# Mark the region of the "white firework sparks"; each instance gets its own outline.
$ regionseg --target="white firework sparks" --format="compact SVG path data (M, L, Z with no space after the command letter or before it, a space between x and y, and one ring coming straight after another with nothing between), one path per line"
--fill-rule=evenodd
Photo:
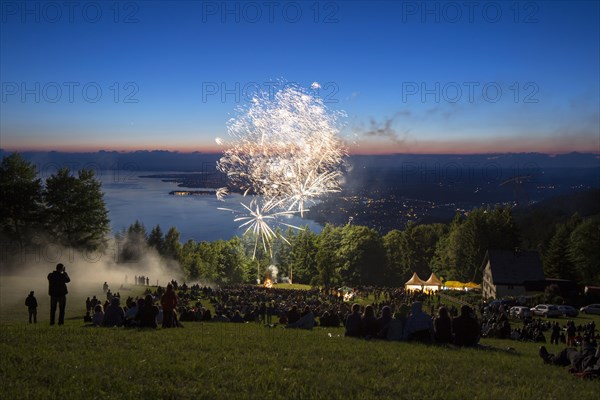
M255 234L255 243L253 253L253 258L255 257L259 239L265 251L271 252L270 242L277 236L276 232L270 225L271 222L301 230L302 228L281 221L281 217L293 215L297 211L277 211L281 206L281 200L278 201L274 198L262 202L255 197L248 205L240 203L244 208L246 212L237 215L233 222L242 222L239 228L246 228L244 234L251 232ZM236 213L236 211L228 208L219 208L220 210L229 211ZM289 244L286 238L281 236L284 241Z
M217 189L216 194L217 199L221 201L223 201L225 197L229 194L229 190L227 187L224 187Z
M263 240L263 246L268 247L275 234L269 223L281 223L279 217L293 213L300 213L302 217L307 210L306 206L325 194L339 191L342 178L342 167L347 151L338 135L342 113L329 111L320 99L295 86L288 86L270 98L264 95L257 95L246 109L240 109L240 117L229 120L228 131L231 140L226 143L220 138L217 143L226 146L217 168L228 176L229 187L242 191L245 195L262 196L266 200L261 207L254 198L249 206L241 204L249 213L247 217L238 217L235 221L244 221L240 227L247 227ZM217 198L222 199L227 193L224 188L217 191Z

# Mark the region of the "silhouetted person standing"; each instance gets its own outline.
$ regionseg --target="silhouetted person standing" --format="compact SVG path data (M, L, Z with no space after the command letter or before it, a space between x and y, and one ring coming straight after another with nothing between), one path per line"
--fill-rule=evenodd
M49 294L51 298L50 321L50 325L54 325L55 321L56 307L59 306L59 312L58 325L63 325L64 321L66 302L66 295L68 292L66 283L70 282L70 278L64 269L63 263L58 263L55 270L48 275L49 287Z
M26 299L25 304L28 308L29 316L29 323L37 323L37 310L38 304L36 299L34 296L34 291L31 291L27 298Z
M173 288L173 284L168 284L166 291L162 296L160 300L163 311L163 319L162 328L169 328L177 326L176 321L175 310L178 303L176 294Z

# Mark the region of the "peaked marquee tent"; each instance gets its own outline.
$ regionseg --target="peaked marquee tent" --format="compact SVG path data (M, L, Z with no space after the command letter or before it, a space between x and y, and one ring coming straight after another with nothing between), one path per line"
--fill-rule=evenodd
M419 290L419 291L423 290L425 285L426 285L426 282L421 279L417 274L418 273L414 272L410 280L405 283L405 289L408 291L415 291Z
M436 275L432 272L428 280L425 282L424 291L436 291L440 290L443 285L442 284L442 283Z
M409 291L418 291L431 292L440 290L443 285L437 276L432 272L430 276L427 281L424 281L414 272L410 280L405 283L405 289Z

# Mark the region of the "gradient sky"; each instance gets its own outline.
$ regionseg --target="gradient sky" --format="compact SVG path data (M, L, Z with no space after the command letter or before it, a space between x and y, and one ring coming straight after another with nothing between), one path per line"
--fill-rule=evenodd
M318 94L328 107L348 113L343 136L350 142L352 153L394 153L571 152L600 152L600 3L596 1L486 2L357 2L226 2L198 1L166 2L25 2L1 1L0 72L2 91L0 118L0 147L9 150L114 150L163 149L185 151L216 151L215 137L226 136L226 122L249 97L242 88L275 90L285 82L294 82L308 88L313 81L322 85Z

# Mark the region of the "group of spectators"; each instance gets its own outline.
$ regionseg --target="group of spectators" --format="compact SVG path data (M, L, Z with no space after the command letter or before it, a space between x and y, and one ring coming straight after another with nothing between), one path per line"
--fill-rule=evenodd
M540 319L530 319L519 329L512 329L506 312L501 308L485 314L480 323L472 307L463 304L459 316L456 308L439 307L435 313L435 305L439 303L439 294L409 292L399 289L372 287L354 288L355 298L370 296L375 302L366 306L346 303L341 292L331 289L317 289L303 290L268 288L252 285L234 285L215 288L181 284L173 279L166 287L146 288L143 298L135 299L129 296L122 307L120 293L112 294L108 291L104 304L95 297L86 300L86 321L99 326L181 327L181 321L228 322L238 323L253 322L296 328L310 329L315 326L332 327L345 327L345 336L373 339L401 340L469 346L477 345L480 337L489 337L540 342L547 342L544 332L551 331L551 343L564 343L570 346L581 344L584 337L595 338L595 323L577 326L570 320L565 327Z
M356 289L355 294L359 297L371 296L375 301L367 306L346 303L339 291L315 289L305 290L266 288L250 285L239 285L216 288L181 285L173 280L164 288L146 289L144 298L134 299L129 296L122 307L120 294L108 295L103 305L96 297L86 300L87 322L99 326L125 326L156 327L161 323L163 327L182 326L180 321L231 322L235 323L254 322L272 325L282 325L288 328L310 329L316 326L345 328L345 336L372 339L399 340L453 344L461 346L475 346L480 338L480 325L471 307L463 305L459 316L452 318L449 309L440 306L434 318L422 309L428 306L430 311L434 310L435 295L410 292L406 292L402 289L389 289L370 287Z
M573 347L581 345L585 337L596 340L600 338L600 333L596 333L596 326L594 321L584 324L576 325L573 320L569 320L565 325L561 326L559 321L551 322L547 320L539 318L528 318L523 320L521 328L513 328L510 323L507 312L501 307L489 311L483 314L482 321L482 337L486 337L545 343L547 342L547 335L550 334L550 344L563 344Z
M372 306L367 305L362 313L359 303L352 306L352 313L345 319L345 335L350 337L375 338L399 341L401 340L443 344L454 344L460 346L476 346L480 337L480 328L479 323L470 306L463 305L459 316L451 318L447 308L443 306L439 307L437 315L433 317L423 311L421 301L414 301L409 312L408 306L403 304L393 316L390 306L384 306L378 319Z
M170 283L158 298L149 293L144 296L134 300L130 295L127 299L124 306L121 305L121 297L119 293L115 294L107 293L107 300L103 303L95 297L86 299L86 314L83 321L94 326L115 327L123 327L157 328L160 323L163 328L178 327L183 327L176 317L177 297L173 288ZM159 298L158 305L155 300Z

